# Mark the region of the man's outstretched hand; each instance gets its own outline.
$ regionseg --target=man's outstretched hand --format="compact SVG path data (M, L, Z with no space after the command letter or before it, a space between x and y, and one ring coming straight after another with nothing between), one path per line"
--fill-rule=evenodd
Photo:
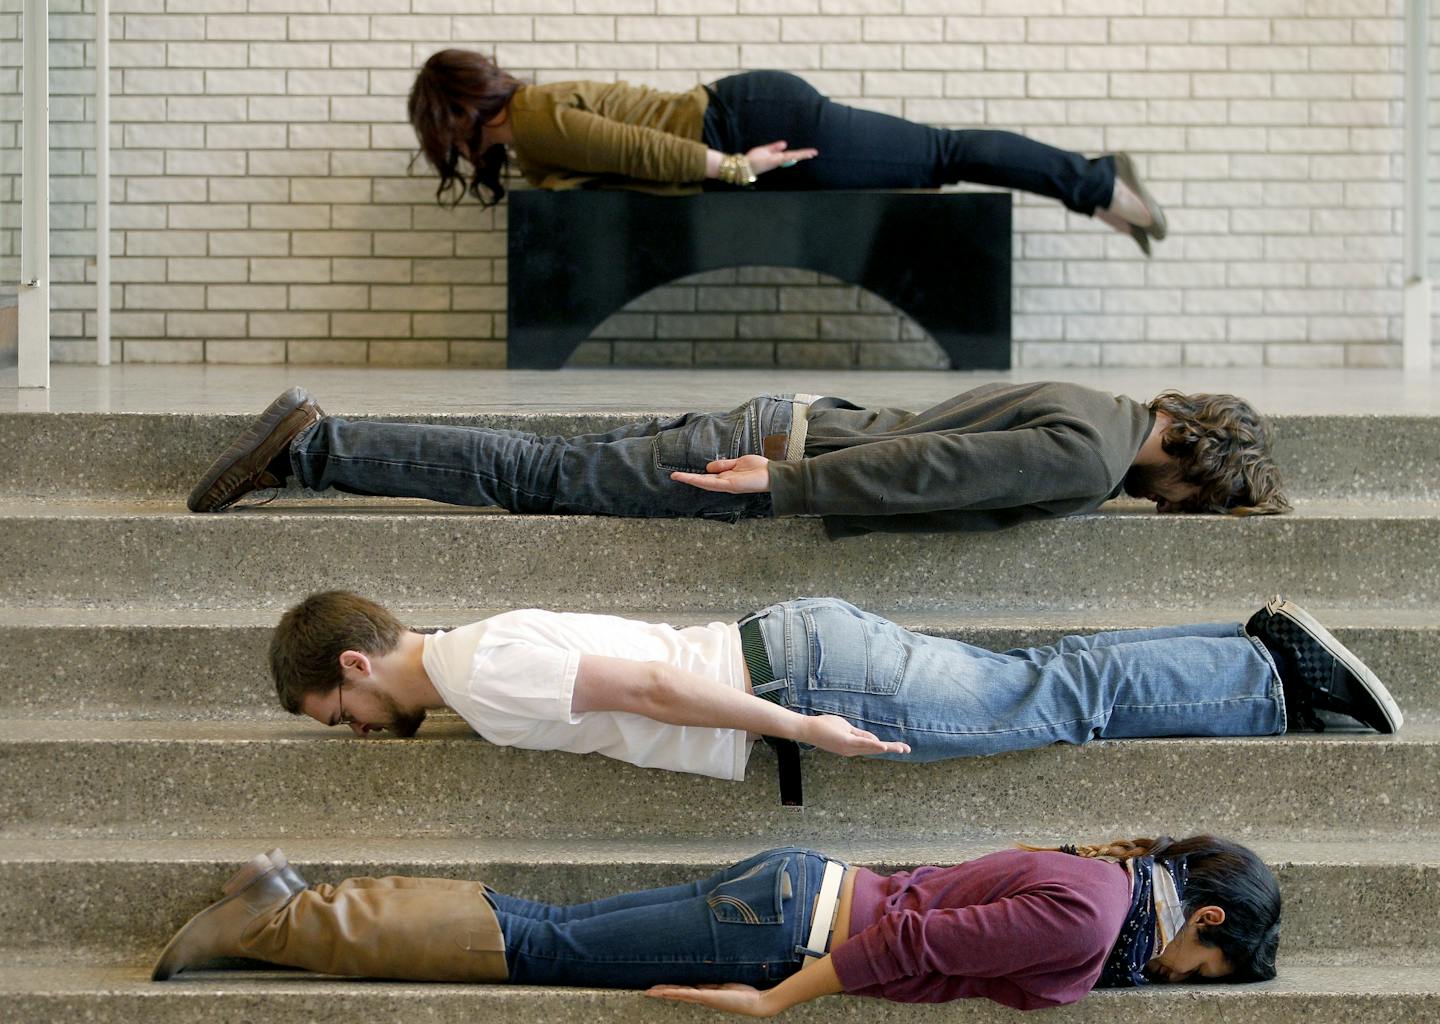
M672 472L670 476L672 480L715 492L739 494L748 493L763 493L769 491L768 459L760 455L748 454L738 458L716 460L707 464L705 473Z
M842 756L859 756L886 753L907 754L911 752L910 746L902 742L884 741L869 732L855 726L844 717L833 715L808 716L805 721L806 729L801 741Z

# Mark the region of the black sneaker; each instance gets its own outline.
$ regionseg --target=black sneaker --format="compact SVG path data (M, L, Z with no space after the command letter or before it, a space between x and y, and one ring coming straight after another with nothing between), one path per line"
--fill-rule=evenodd
M1347 715L1383 734L1395 733L1403 723L1403 715L1387 689L1368 667L1299 606L1278 595L1248 620L1245 632L1262 642L1274 658L1282 681L1290 726L1321 731L1325 725L1316 712L1323 711Z

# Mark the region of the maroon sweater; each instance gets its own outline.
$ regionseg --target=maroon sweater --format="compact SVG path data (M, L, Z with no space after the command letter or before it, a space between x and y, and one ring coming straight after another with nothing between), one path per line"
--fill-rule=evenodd
M884 877L859 868L855 886L848 940L832 949L832 961L845 992L905 1002L941 1002L959 998L985 997L1019 1010L1035 1009L1079 1001L1094 985L1125 921L1131 897L1128 874L1118 864L1060 853L1012 850L995 853L950 868L925 867Z

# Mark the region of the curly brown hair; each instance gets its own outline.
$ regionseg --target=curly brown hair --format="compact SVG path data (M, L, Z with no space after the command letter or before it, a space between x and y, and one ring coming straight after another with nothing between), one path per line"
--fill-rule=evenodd
M441 176L435 197L442 206L453 191L451 206L457 205L467 193L476 197L484 207L497 204L506 192L501 177L507 161L504 145L491 146L476 157L473 150L481 143L481 126L504 111L514 92L524 84L479 52L452 48L432 53L418 73L408 99L407 112L419 140L420 153ZM474 174L467 180L459 166L460 160L474 158Z
M270 668L280 703L290 713L299 715L301 701L308 693L327 694L341 684L343 676L339 658L344 651L355 650L377 658L396 649L405 628L388 610L372 601L347 591L328 591L313 594L285 612L272 634L269 650Z
M1157 396L1147 405L1153 412L1165 414L1171 421L1161 434L1161 449L1175 460L1181 480L1199 488L1194 496L1179 504L1181 512L1218 512L1236 515L1278 514L1289 511L1292 507L1281 491L1281 478L1271 454L1272 432L1266 420L1244 400L1229 394L1185 394L1171 389Z

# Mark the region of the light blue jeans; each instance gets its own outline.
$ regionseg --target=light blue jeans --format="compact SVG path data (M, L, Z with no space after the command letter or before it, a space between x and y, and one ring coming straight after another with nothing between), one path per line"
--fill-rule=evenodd
M826 858L808 849L785 847L761 852L702 881L616 896L576 906L560 906L489 892L505 941L510 983L520 984L642 988L657 984L694 984L738 982L764 988L773 985L801 968Z
M1093 738L1270 735L1285 731L1284 696L1270 653L1236 622L1121 631L1066 637L1055 645L997 653L958 641L914 633L838 599L814 598L779 603L756 614L776 682L755 689L802 713L841 715L884 740L908 742L911 755L879 755L898 760L928 761L1033 748L1059 742L1082 744Z

